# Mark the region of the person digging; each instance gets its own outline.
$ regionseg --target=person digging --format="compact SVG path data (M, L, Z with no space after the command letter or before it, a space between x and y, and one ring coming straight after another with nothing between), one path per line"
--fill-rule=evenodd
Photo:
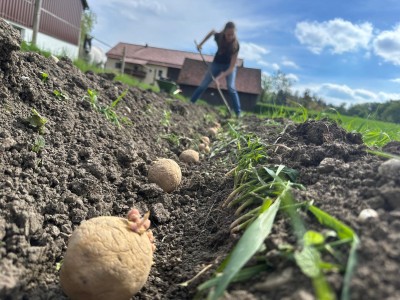
M226 22L224 29L220 32L216 32L215 30L211 30L197 47L198 51L201 53L202 45L212 36L214 36L218 49L214 57L213 61L209 66L208 70L203 80L198 88L194 92L190 100L193 104L197 101L213 80L214 80L219 91L220 80L225 77L230 97L232 101L235 114L239 118L241 114L241 108L239 96L236 89L235 84L237 69L236 65L239 49L239 43L236 36L236 25L232 22ZM229 111L231 110L221 92L220 93Z

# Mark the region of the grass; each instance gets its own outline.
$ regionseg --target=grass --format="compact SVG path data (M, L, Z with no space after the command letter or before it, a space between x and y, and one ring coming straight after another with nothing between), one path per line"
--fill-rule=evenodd
M267 166L265 152L269 146L264 144L255 134L242 134L239 129L231 125L226 137L231 139L223 142L226 148L236 144L235 158L236 166L229 174L234 175L234 189L221 206L224 207L237 207L235 214L237 218L230 226L232 233L244 232L238 242L215 272L213 277L198 286L198 292L196 299L206 299L215 300L220 298L231 283L241 279L247 280L267 269L267 262L259 262L254 266L246 267L256 254L264 251L263 246L266 239L274 226L276 216L280 214L289 221L297 241L294 245L279 244L276 250L281 251L281 256L292 260L312 282L317 299L333 300L337 298L324 275L330 272L343 272L344 278L341 299L346 300L350 299L350 283L356 262L356 250L359 244L358 237L352 229L327 213L319 209L310 201L299 203L294 200L291 191L295 189L305 189L302 185L296 183L298 172L283 165L275 166ZM307 225L302 216L308 211L314 215L322 227L327 227L333 230L329 235L329 243L325 234L315 231L307 230ZM254 271L247 273L248 277L241 277L242 272L250 268ZM343 259L347 252L349 257Z
M46 57L49 57L53 54L49 51L48 51L41 49L38 47L32 44L25 41L22 41L21 46L21 51L28 52L35 52L40 54Z
M89 89L88 89L87 93L88 94L83 97L83 99L88 99L93 110L97 111L104 115L107 120L121 128L121 123L128 125L131 125L132 123L130 119L126 117L120 117L115 110L118 104L128 92L128 88L120 94L110 105L106 106L102 106L98 104L98 96L96 91Z
M259 110L261 115L272 119L281 118L287 118L293 120L294 122L301 123L311 119L319 120L324 119L329 119L336 122L348 132L357 132L361 134L363 138L363 141L367 146L380 148L391 141L400 141L400 124L386 122L370 119L365 119L357 117L352 117L341 115L334 109L322 112L318 112L310 111L300 105L299 108L269 105L259 105Z

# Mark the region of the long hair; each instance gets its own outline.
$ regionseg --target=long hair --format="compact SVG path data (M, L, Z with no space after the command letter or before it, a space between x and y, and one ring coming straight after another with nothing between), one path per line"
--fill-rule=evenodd
M235 33L235 36L232 42L227 42L225 38L225 34L226 30L231 29L235 30L236 28L235 24L231 21L226 23L224 29L220 32L218 40L218 46L221 52L224 53L225 51L229 51L232 54L237 52L238 50L238 42Z

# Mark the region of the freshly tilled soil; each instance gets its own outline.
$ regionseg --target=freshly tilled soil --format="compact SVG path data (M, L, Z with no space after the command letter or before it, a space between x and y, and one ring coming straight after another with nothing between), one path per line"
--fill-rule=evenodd
M67 58L56 61L34 53L19 52L20 37L12 28L0 19L0 278L0 299L67 299L60 287L58 266L65 254L70 234L82 221L98 216L125 216L131 207L137 207L142 213L150 210L153 231L157 248L149 279L144 288L132 299L193 299L197 285L209 278L240 236L230 235L229 226L234 220L233 209L221 209L221 204L232 190L233 178L224 176L235 165L223 155L211 157L202 153L199 164L185 164L178 160L181 152L200 143L216 113L212 107L193 105L172 99L167 95L125 86L121 82L110 81L111 75L82 74ZM357 266L351 286L351 299L400 299L399 269L400 265L400 171L380 158L367 153L359 135L347 133L331 121L311 121L298 125L285 120L270 120L247 116L240 121L244 132L253 132L271 146L267 152L270 165L283 164L300 172L299 181L308 189L295 192L296 201L314 200L314 204L353 228L361 239ZM266 241L269 271L252 280L231 285L226 299L313 299L312 284L291 261L277 255L276 246L282 243L293 243L294 239L287 219L279 214L273 231ZM167 193L147 179L148 168L156 158L173 158L182 169L182 182L177 190ZM107 106L127 89L127 94L115 109L119 117L128 117L132 124L124 124L119 128L93 109L87 96L87 89L97 91L99 105ZM45 146L37 153L31 149L40 135L37 128L28 121L33 107L48 120L44 127ZM343 279L341 274L331 273L326 276L339 297ZM373 208L378 212L379 218L362 221L357 217L364 208ZM186 287L178 285L192 278L210 263L212 268ZM399 143L393 142L385 147L386 151L399 154ZM314 230L323 230L309 215L303 216ZM170 122L161 122L169 110L171 114ZM53 90L61 91L66 97L55 97ZM47 81L42 81L42 72L49 74ZM223 126L227 121L220 118Z

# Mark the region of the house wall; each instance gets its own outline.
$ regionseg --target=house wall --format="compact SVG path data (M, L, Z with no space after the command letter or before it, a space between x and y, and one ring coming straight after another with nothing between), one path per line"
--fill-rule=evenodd
M151 84L156 84L156 80L162 77L166 78L167 76L168 68L166 67L155 65L146 65L146 76L143 80L144 83Z
M155 85L156 83L157 85L156 80L162 77L166 78L168 75L168 68L166 67L155 65L151 65L147 64L149 65L141 66L140 71L138 67L138 72L140 76L135 76L134 71L132 75L134 76L143 83ZM107 62L106 63L106 69L115 70L120 71L120 67L116 67L121 63L121 59L116 59L108 58ZM133 65L129 64L125 64L125 70L129 70L133 69ZM125 72L128 73L132 73L130 72ZM146 75L144 76L141 75Z
M47 35L39 32L37 36L37 46L42 49L50 52L56 55L66 55L72 59L77 59L79 51L79 47L76 45L68 43ZM15 28L20 31L22 39L27 42L31 42L33 33L32 29L6 20L10 24Z
M77 58L79 53L80 33L80 24L84 8L81 0L43 0L42 5L39 30L37 37L37 46L56 55L66 55L72 59ZM0 17L11 24L21 32L22 39L27 42L31 42L33 33L33 22L34 6L35 0L0 0Z
M241 105L241 109L244 111L254 111L258 97L258 95L245 93L238 93ZM201 99L212 105L224 105L223 99L221 97L218 90L212 88L208 88L203 94L200 98ZM180 85L180 87L184 96L190 98L193 93L197 87L193 86L185 85ZM222 92L225 98L233 111L233 105L229 95L228 91L223 90Z

